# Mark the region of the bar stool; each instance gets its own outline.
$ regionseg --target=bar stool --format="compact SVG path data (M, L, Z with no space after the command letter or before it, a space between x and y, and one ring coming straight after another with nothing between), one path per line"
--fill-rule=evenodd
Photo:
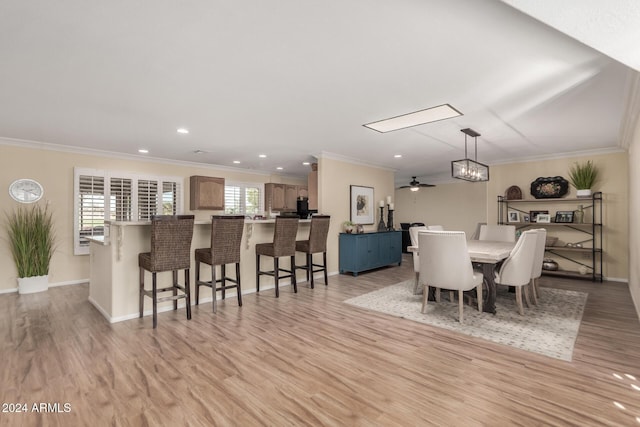
M293 286L294 292L297 292L297 286L295 274L295 264L296 238L299 220L297 216L293 217L285 217L277 216L275 222L274 238L272 243L264 243L256 244L255 248L256 254L256 292L260 291L260 275L268 275L274 277L276 298L279 298L279 280L290 277ZM260 255L270 256L274 258L274 271L260 271ZM291 260L291 269L287 270L279 266L279 257L289 256ZM286 275L280 275L281 271L287 273Z
M325 286L328 286L328 281L326 263L326 246L327 238L330 222L330 216L322 215L313 215L311 221L309 240L296 241L296 251L306 253L306 264L302 266L296 266L297 269L302 269L306 271L306 277L310 284L311 289L314 289L314 273L324 271L324 276ZM323 260L323 264L313 264L313 254L322 252ZM315 270L314 267L321 267Z
M190 283L189 276L191 245L194 223L194 215L160 215L151 217L151 252L139 253L139 317L143 318L144 302L144 295L152 297L153 315L153 328L157 328L157 303L173 299L174 305L174 310L177 310L177 299L185 298L187 319L191 319L190 296ZM172 286L157 289L156 273L171 271L173 276L172 281ZM144 286L145 270L152 272L152 290L146 290ZM183 268L185 281L184 285L178 284L178 272ZM172 291L174 295L158 298L157 293Z
M225 290L236 288L238 305L242 307L242 300L240 278L240 250L244 224L244 216L223 216L212 216L211 229L211 244L209 248L201 248L195 250L196 285L195 290L196 305L199 305L199 286L206 286L212 288L213 310L215 314L217 303L217 291L222 290L222 299L225 299ZM201 262L211 266L211 281L200 281L200 266ZM235 279L226 276L226 264L235 264ZM221 272L221 278L216 280L216 268L219 264ZM234 283L233 285L226 285L227 281ZM220 287L216 287L218 283L222 283Z

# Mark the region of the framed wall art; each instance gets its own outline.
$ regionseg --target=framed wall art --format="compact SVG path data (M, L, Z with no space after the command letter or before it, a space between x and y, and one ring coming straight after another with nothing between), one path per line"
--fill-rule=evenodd
M374 224L374 198L373 187L360 186L356 185L350 185L350 221L356 224Z
M558 223L572 223L574 218L574 212L572 211L557 211L555 215L555 222Z
M548 214L543 214L541 213L537 215L536 220L537 223L550 223L551 221L550 215L547 213Z

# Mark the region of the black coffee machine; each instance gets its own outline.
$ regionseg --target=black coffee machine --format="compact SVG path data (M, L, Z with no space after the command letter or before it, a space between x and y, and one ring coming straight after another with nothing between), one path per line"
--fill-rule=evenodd
M297 213L300 219L304 219L308 218L309 214L308 203L308 198L304 197L299 197L297 200Z

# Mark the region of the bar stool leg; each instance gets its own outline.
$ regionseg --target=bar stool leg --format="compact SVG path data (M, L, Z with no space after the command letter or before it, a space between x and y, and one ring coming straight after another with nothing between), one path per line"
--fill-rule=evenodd
M156 274L154 271L152 274L152 299L153 321L152 321L154 330L157 326L157 283Z
M216 270L215 265L212 265L211 276L211 281L212 287L211 285L212 293L212 310L214 314L217 310L217 303L216 276Z
M226 284L226 265L222 264L221 267L221 295L223 300L225 299L226 289L225 290Z
M190 273L188 268L186 268L184 273L185 279L185 301L186 305L187 319L190 320L192 316L191 315L190 293ZM176 271L176 275L177 277L177 273ZM177 300L176 303L177 305Z
M295 255L290 257L291 261L291 279L294 291L294 293L297 293L297 282L296 278L295 259Z
M307 253L307 281L310 281L310 285L311 289L314 289L313 261L313 257L311 253Z
M172 287L172 293L174 297L176 297L178 292L177 286L178 284L178 271L173 269L172 274L172 278L173 282ZM177 310L178 303L176 298L173 301L174 310Z
M276 298L280 297L279 296L279 262L278 257L274 257L274 270L275 290Z
M139 318L143 318L144 300L144 270L141 266L139 269Z
M260 290L260 275L259 271L260 263L260 255L258 254L256 254L256 292L257 294Z
M237 292L237 297L239 306L242 306L242 295L241 291L240 272L240 267L239 263L236 263L235 266L236 270Z
M199 289L200 285L198 284L200 280L200 262L196 260L195 267L195 274L196 278L195 283L195 305L199 305Z
M323 262L324 274L325 286L328 286L328 278L327 267L326 252L323 252Z

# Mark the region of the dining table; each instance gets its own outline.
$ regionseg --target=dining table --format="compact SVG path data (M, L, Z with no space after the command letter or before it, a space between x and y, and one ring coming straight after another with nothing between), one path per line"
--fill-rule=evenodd
M515 245L515 242L494 241L486 240L467 240L467 249L472 263L477 265L481 268L484 277L483 282L483 311L495 314L496 310L495 302L496 300L496 289L495 276L496 266L507 258L510 254ZM418 246L407 246L408 252L418 252Z

